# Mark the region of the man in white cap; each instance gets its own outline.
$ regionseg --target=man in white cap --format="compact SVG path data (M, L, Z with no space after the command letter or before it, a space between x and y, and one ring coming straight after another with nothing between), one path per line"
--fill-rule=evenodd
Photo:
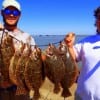
M17 24L21 15L21 8L19 3L15 0L3 0L1 14L3 18L3 26L0 25L1 26L0 29L1 29L0 32L0 44L1 44L3 39L5 36L5 31L9 33L7 34L9 34L15 38L13 38L14 46L14 47L16 51L19 45L19 41L21 41L25 43L30 43L31 45L35 45L35 42L33 38L28 34L20 30L17 26ZM25 100L29 100L28 96L24 95L18 96L15 95L16 87L17 86L13 85L10 81L7 81L11 79L3 80L0 79L0 100L23 100L21 99ZM1 76L3 75L1 74L0 74ZM5 77L4 75L3 77ZM9 77L9 74L8 75Z

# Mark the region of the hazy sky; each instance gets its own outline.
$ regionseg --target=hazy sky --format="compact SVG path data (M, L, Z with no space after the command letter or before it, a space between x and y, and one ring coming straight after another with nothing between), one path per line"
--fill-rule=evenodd
M65 34L69 32L74 32L77 34L95 34L95 28L94 24L95 20L93 15L96 7L100 6L100 0L17 0L20 2L22 11L22 15L21 17L18 25L22 30L31 34L38 34L36 35L43 34L52 34L50 35L57 34ZM2 8L2 1L4 0L0 0L0 8ZM0 22L2 22L2 17L0 17Z

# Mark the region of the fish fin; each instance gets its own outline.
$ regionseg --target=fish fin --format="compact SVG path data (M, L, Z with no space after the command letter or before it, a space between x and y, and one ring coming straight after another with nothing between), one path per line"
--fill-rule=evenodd
M60 88L59 84L55 84L57 85L54 85L54 91L53 89L54 93L56 93L56 94L60 92Z
M27 94L28 92L25 88L21 87L18 86L16 91L16 95Z
M39 100L40 96L40 95L39 91L34 91L34 93L33 100Z
M70 91L68 90L70 89L65 89L67 90L63 90L61 95L64 97L68 97L72 95Z

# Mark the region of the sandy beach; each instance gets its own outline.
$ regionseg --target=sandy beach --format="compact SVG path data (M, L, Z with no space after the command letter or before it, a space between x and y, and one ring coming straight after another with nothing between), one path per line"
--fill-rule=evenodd
M40 89L41 98L38 100L74 100L74 95L77 84L75 82L70 89L70 91L72 94L73 95L67 98L65 98L61 96L62 89L61 87L61 91L57 94L54 94L53 91L54 86L48 79L47 77L45 80L45 81Z

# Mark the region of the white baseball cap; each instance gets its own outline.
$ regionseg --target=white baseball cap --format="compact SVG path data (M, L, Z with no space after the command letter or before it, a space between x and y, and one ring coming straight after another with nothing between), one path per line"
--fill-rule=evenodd
M20 11L21 11L21 8L19 2L18 2L15 0L4 0L2 4L3 9L8 8L6 7L12 6L16 8Z

